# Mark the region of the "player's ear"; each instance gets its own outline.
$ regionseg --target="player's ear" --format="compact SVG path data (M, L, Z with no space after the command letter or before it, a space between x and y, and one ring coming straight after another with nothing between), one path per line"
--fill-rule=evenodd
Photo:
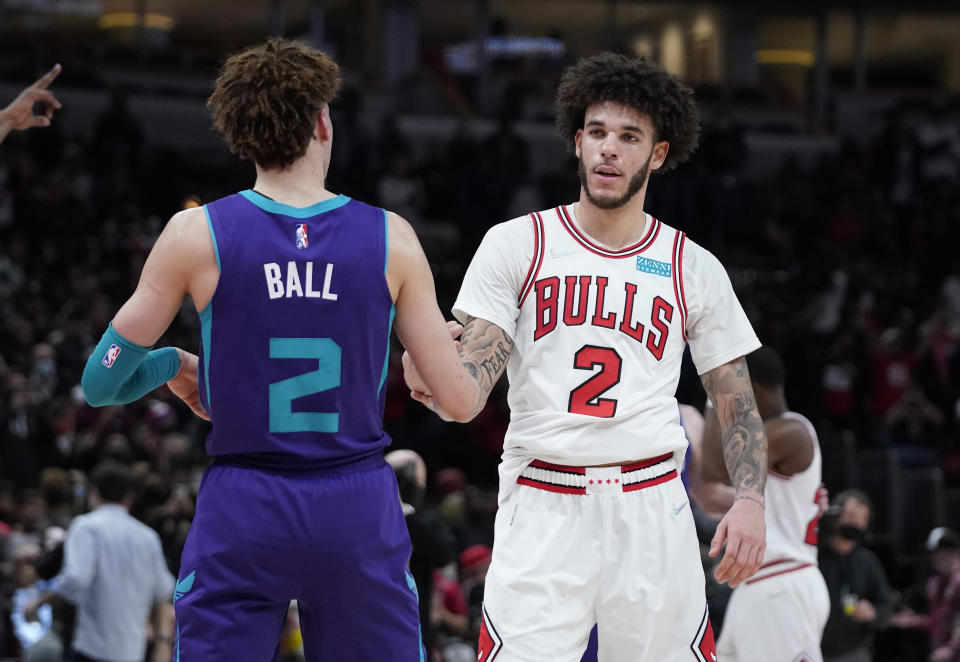
M325 103L318 114L316 125L312 138L322 141L328 141L332 139L333 128L331 119L329 113L329 106Z
M581 142L583 133L583 129L578 129L574 137L575 147L575 154L578 159L581 158Z
M669 143L666 141L660 141L655 144L653 149L650 167L651 170L656 170L660 168L665 161L669 150Z

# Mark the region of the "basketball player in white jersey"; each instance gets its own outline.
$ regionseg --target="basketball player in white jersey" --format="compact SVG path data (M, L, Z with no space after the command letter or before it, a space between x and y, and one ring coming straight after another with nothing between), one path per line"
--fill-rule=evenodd
M725 449L738 498L717 529L716 548L726 541L726 552L715 574L735 586L755 572L763 555L766 442L743 357L760 345L719 262L704 249L642 209L650 172L669 170L686 160L696 147L700 124L692 92L660 67L644 60L606 53L579 61L564 73L557 94L558 128L579 160L580 200L496 225L486 235L465 276L453 313L464 324L460 352L486 398L505 368L508 373L511 418L505 441L492 563L486 580L478 662L579 662L594 623L599 631L599 659L605 662L715 662L714 640L706 608L703 574L692 516L678 473L687 444L674 395L687 342L708 394L720 410ZM405 355L406 378L414 397L447 418L420 378L413 360Z
M746 356L759 411L764 423L768 440L768 480L765 487L767 545L763 563L757 572L734 590L729 603L717 647L718 655L723 662L822 662L820 642L830 609L828 591L817 565L817 528L820 515L821 457L816 433L811 423L802 415L788 410L784 392L784 371L782 363L775 351L766 346ZM705 480L712 482L726 480L716 413L708 408L705 418L703 471Z

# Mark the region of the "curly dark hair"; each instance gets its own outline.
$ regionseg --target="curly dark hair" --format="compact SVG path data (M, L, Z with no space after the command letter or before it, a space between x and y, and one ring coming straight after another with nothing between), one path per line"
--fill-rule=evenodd
M214 90L206 103L212 112L215 127L222 133L230 151L242 159L251 160L264 169L286 168L306 153L319 111L336 96L341 84L338 65L324 53L299 41L271 38L265 42L232 55L224 63L216 79Z
M700 133L698 108L692 90L658 65L641 58L606 52L594 56L580 59L563 73L557 92L555 102L558 129L570 150L574 152L576 132L584 126L586 109L591 105L608 101L630 107L650 118L656 133L653 139L668 141L669 149L665 162L656 172L667 172L686 161L696 149Z

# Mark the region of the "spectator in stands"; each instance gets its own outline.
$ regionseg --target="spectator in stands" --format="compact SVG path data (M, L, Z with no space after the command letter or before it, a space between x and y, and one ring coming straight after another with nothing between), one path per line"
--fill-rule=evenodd
M835 502L837 516L819 552L819 565L827 585L831 603L831 612L823 634L822 651L825 662L871 662L873 637L875 632L886 625L891 612L891 598L885 573L877 556L861 544L867 532L871 514L871 504L867 495L855 489L839 493Z
M72 647L74 662L139 662L145 659L147 644L147 621L154 606L155 627L153 641L153 660L171 660L173 636L172 597L175 581L163 558L159 535L129 515L129 473L125 466L106 460L92 474L94 489L91 495L92 512L75 518L68 531L65 543L63 568L40 597L25 608L24 617L34 621L41 606L66 598L77 606L77 623Z
M492 548L486 545L476 544L468 547L459 554L459 561L461 581L461 590L468 604L469 616L472 635L475 641L480 630L482 619L482 608L486 576L492 559Z
M930 662L960 662L960 536L954 531L942 527L933 530L928 539L927 546L932 556L932 563L935 574L929 581L927 587L927 596L930 620L929 627L931 647Z
M412 450L400 449L388 453L385 458L395 472L406 522L412 545L412 551L409 565L418 589L420 619L424 644L428 650L432 650L435 640L432 624L431 609L433 590L433 571L452 562L456 553L456 539L450 526L436 510L424 506L427 478L427 468L422 458Z
M891 617L892 624L898 628L925 629L929 632L930 650L929 662L960 662L960 535L948 528L939 527L930 532L927 542L933 573L926 585L927 614L918 614L907 608Z
M50 71L22 91L10 104L0 111L0 144L12 130L24 130L35 127L43 127L50 126L54 112L61 108L61 104L47 88L59 74L63 68L57 63ZM40 112L35 112L38 104Z

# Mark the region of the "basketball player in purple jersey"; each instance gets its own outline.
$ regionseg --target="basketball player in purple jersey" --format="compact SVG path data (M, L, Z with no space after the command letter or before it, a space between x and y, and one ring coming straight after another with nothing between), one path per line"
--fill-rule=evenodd
M227 59L209 101L215 125L235 154L256 164L254 188L174 215L153 247L133 296L121 308L89 360L82 381L91 405L126 404L165 383L200 415L214 422L206 447L215 460L204 476L175 591L177 630L173 656L182 662L270 661L275 655L290 600L297 599L307 660L423 662L424 652L420 641L416 589L406 565L411 551L392 470L382 459L390 440L381 427L391 325L446 409L462 420L471 417L482 400L477 383L466 371L437 304L431 272L414 232L401 217L324 189L334 135L327 106L339 87L338 66L322 53L296 41L271 40ZM200 358L177 348L149 349L166 330L188 294L202 320Z

